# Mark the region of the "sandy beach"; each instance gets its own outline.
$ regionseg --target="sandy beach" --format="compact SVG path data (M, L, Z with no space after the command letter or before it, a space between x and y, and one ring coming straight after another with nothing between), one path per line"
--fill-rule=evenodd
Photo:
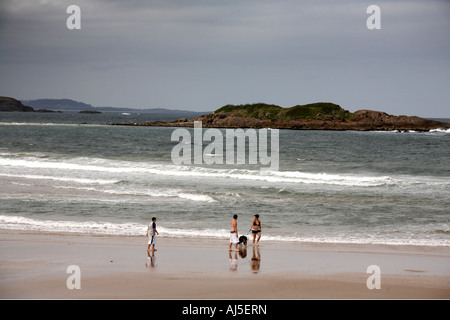
M123 237L27 233L2 230L0 237L0 298L5 299L446 299L450 298L450 247L438 247L283 243L262 241L257 248L250 244L240 253L228 252L228 240L191 239L158 237L157 252L149 258L146 251L146 237ZM366 269L372 265L379 266L379 289L368 289L367 280L372 276L370 283L374 283L374 273ZM76 272L68 270L69 265L79 267L78 280L73 278ZM68 279L73 283L78 282L80 288L68 289Z

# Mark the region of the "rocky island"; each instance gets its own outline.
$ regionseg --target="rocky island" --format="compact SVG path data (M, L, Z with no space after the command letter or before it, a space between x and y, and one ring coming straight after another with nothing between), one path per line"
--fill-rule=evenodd
M194 121L202 121L202 127L207 128L263 128L305 130L323 130L390 131L428 131L434 129L450 129L450 123L445 123L414 116L401 115L397 116L391 115L384 112L369 110L359 110L352 113L333 103L320 102L304 105L298 105L288 108L263 103L240 105L226 105L209 114L203 115L191 120L184 118L169 122L121 123L117 123L112 125L180 127L194 127Z
M95 110L83 110L78 112L81 114L102 114L102 112Z

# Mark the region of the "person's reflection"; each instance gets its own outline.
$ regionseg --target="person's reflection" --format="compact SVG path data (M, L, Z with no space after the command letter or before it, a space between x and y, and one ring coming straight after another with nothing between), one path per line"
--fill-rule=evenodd
M247 246L245 245L241 245L239 248L239 256L243 259L245 259L247 256Z
M149 270L156 267L156 260L155 251L157 250L149 250L151 251L147 251L148 255L148 259L146 263L146 268L150 269Z
M237 271L238 263L238 261L237 252L234 252L234 257L232 257L233 252L229 252L230 269L230 271L234 271L233 272Z
M260 264L261 258L259 248L259 246L253 246L253 253L250 265L253 273L258 273L260 269Z

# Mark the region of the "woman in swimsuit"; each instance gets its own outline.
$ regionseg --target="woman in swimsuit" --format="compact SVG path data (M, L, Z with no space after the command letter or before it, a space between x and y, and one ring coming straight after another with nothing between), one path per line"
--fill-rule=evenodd
M259 216L257 213L254 217L254 218L251 225L251 229L253 236L253 246L255 243L255 239L258 246L259 242L259 241L261 237L261 221L259 220ZM257 240L256 237L256 236L258 236Z

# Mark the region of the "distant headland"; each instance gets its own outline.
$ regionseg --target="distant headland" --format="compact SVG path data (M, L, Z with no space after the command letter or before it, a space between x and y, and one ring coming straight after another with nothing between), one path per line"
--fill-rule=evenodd
M352 113L335 104L326 102L321 102L304 105L297 105L289 108L285 108L275 105L262 103L239 105L226 105L211 113L203 115L191 120L183 118L170 122L118 123L112 125L143 126L178 127L193 127L195 121L201 121L204 128L262 128L304 130L338 130L343 131L347 130L364 131L428 131L434 129L450 129L450 124L414 116L401 115L397 116L391 115L384 112L368 110L359 110Z
M19 101L13 98L0 96L0 111L7 112L35 112L34 108L27 106L23 105L22 102Z
M0 97L0 111L9 112L77 112L87 114L98 114L110 112L142 113L172 115L175 117L183 116L193 118L207 113L209 112L201 112L182 110L177 110L161 108L130 108L105 106L95 107L90 104L69 99L47 99L25 100L20 101L10 97Z
M51 113L55 112L59 113L62 111L57 110L45 109L47 108L34 109L33 107L25 105L20 101L16 99L9 97L0 96L0 112L32 112L47 113Z

